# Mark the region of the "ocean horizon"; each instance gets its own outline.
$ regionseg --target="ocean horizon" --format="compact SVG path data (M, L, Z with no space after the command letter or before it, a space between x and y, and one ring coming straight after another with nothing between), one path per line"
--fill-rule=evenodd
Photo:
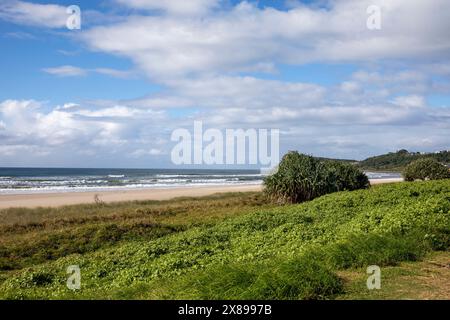
M116 168L30 168L22 167L18 168L4 167L0 169L0 194L48 193L120 190L141 189L191 187L202 186L255 185L261 184L266 173L253 169L138 169ZM370 179L380 179L401 177L399 173L365 172Z

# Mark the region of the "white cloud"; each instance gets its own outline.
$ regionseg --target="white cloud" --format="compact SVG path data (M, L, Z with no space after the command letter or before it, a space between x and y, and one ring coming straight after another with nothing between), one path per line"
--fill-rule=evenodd
M33 26L39 26L51 28L61 28L66 26L66 22L68 15L66 12L66 8L67 7L53 4L37 4L28 2L12 0L4 0L0 5L0 18L15 23Z
M29 156L33 155L34 158L39 157L45 157L50 155L50 152L48 150L44 150L41 146L23 145L0 145L0 155L1 155L0 159L4 158L9 157L17 158L17 154L18 155L24 154Z
M425 100L423 96L413 95L409 95L411 96L400 96L395 98L393 102L395 104L404 107L420 108L425 106Z
M84 76L90 73L95 73L110 76L112 77L125 79L130 78L134 76L134 72L130 71L126 71L109 68L102 68L86 69L74 66L68 65L63 66L47 68L41 69L45 72L54 75L64 77L69 77Z
M164 1L158 0L116 0L116 2L128 7L137 9L154 10L162 10L171 14L182 15L194 15L203 14L207 12L211 9L218 6L220 0L168 0Z
M346 81L342 83L341 86L342 91L346 92L347 93L351 93L356 92L361 90L361 85L360 87L359 83L352 81Z
M83 76L87 74L87 71L81 68L73 66L68 65L64 65L64 66L48 68L44 68L43 71L50 74L63 77Z
M148 156L160 156L166 154L164 151L156 148L152 148L148 150L146 149L140 149L136 150L129 154L129 157L134 158L140 158Z
M70 5L77 5L76 1L67 3L66 5L34 3L30 1L12 0L2 0L0 4L0 20L4 20L15 24L33 27L52 29L56 29L67 28L66 23L73 11L66 11ZM111 12L103 13L95 10L85 9L80 3L82 20L82 29L92 26L97 25L123 21L124 18ZM10 36L23 37L25 34L13 34Z
M190 1L116 0L131 9L132 15L108 21L107 25L88 28L75 35L92 50L127 58L136 64L132 71L98 67L89 69L69 65L46 68L45 72L59 76L79 76L98 74L122 78L144 74L154 83L162 84L160 92L137 99L74 104L70 103L54 107L34 101L8 100L0 103L0 137L2 141L0 159L27 152L54 159L75 153L85 155L104 166L103 158L136 160L148 158L167 159L171 145L168 141L172 129L182 127L190 129L194 120L203 120L205 126L219 128L280 128L282 132L282 147L328 156L361 157L402 148L428 150L448 148L450 132L450 112L448 108L433 108L427 105L427 95L437 92L450 92L448 77L450 49L450 1L364 0L329 1L325 8L292 2L290 11L258 7L246 2L213 11L218 1L196 0ZM301 65L308 62L327 63L351 63L361 69L339 83L328 85L295 81L277 72L278 65ZM61 22L48 22L60 9L41 5L27 5L19 1L10 1L0 5L0 18L17 23L53 27L59 26ZM366 9L369 4L379 4L382 8L382 30L372 32L366 28ZM270 73L271 81L256 77L259 72ZM442 76L438 83L432 78L433 73ZM38 15L29 21L28 17L35 11ZM47 8L49 16L41 12Z
M125 79L133 77L133 72L120 70L109 68L96 68L91 71L101 74L111 76L116 78L120 78Z
M128 142L132 146L139 141L140 137L139 131L156 122L161 123L165 116L160 112L153 112L149 110L133 109L129 107L113 106L99 110L91 110L85 107L69 103L63 106L57 106L46 112L46 107L41 103L31 100L27 101L7 100L0 103L0 117L2 125L2 146L9 146L10 153L14 150L13 146L23 148L27 146L31 149L36 147L51 148L58 150L81 150L85 152L91 149L102 151L96 147L102 147L106 153L113 152Z
M203 120L205 127L222 129L229 128L278 128L282 130L281 140L282 152L288 149L297 149L317 154L350 157L374 154L404 147L422 150L447 149L450 132L450 111L446 108L415 107L420 98L407 96L395 102L409 101L408 107L399 108L397 104L386 102L382 104L364 104L334 105L327 102L336 92L322 92L317 99L322 103L295 103L295 98L303 99L300 84L265 83L260 79L253 84L249 79L240 79L253 85L242 90L248 90L245 100L258 100L261 91L249 89L260 86L263 91L273 86L277 97L279 92L284 92L283 100L271 99L265 100L266 96L251 105L250 109L243 106L222 107L218 113L216 108L203 108L182 117L169 117L163 109L155 109L127 104L84 105L69 103L51 108L36 101L7 100L0 103L0 133L2 144L0 159L7 157L19 157L24 154L52 161L71 153L76 158L77 154L99 161L110 155L117 161L139 161L154 156L170 164L168 155L172 146L169 138L172 130L183 127L191 131L193 120ZM234 105L233 82L227 78L228 91L219 99L222 105ZM209 96L199 98L200 92L193 91L188 100L195 98L193 103L209 101ZM212 89L212 96L225 84L219 81L218 89L212 84L207 89ZM429 139L421 148L414 142ZM237 88L242 84L237 80Z
M324 87L318 85L306 83L292 83L273 80L264 80L253 77L209 77L197 79L175 80L168 82L168 87L183 97L192 99L194 105L210 108L243 108L247 109L271 106L287 106L292 108L317 104L323 100L326 90Z
M18 32L8 32L4 34L5 37L10 38L18 39L23 40L33 40L37 39L35 36L29 33L20 31L16 31Z
M325 96L327 89L319 85L307 83L291 83L274 80L265 80L247 76L245 77L239 77L217 76L192 79L183 79L173 80L166 82L166 88L157 94L148 96L144 98L124 101L124 103L143 108L165 109L170 108L188 108L225 109L236 108L249 110L248 113L252 113L251 109L277 106L281 106L293 108L318 105L324 103Z
M199 74L229 73L249 70L263 66L271 66L267 71L273 72L273 65L277 63L300 64L311 62L370 62L379 59L425 59L449 57L450 37L448 31L450 27L450 2L445 0L425 1L398 0L394 1L372 0L349 0L347 1L332 1L328 9L319 9L314 7L300 6L287 11L282 11L271 8L260 9L246 2L241 3L231 9L214 12L200 19L179 17L174 15L152 16L131 16L125 22L92 28L81 34L82 39L93 49L130 58L142 70L152 79L161 81L168 78ZM382 9L383 26L381 30L373 31L367 29L366 24L367 15L366 10L369 4L379 4Z

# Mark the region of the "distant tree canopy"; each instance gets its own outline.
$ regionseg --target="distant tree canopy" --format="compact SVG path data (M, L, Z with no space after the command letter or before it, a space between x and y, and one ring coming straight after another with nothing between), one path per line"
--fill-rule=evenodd
M443 151L436 153L431 153L423 154L416 152L410 152L404 149L402 149L394 153L390 153L378 156L368 158L358 163L358 167L368 170L396 170L400 171L404 169L407 165L416 160L427 158L431 158L436 160L441 163L446 164L450 164L450 151Z
M423 180L434 180L445 179L450 178L450 173L449 169L444 165L440 163L435 159L431 158L425 158L414 161L406 166L403 175L406 181Z
M277 171L264 179L265 192L272 200L282 203L296 203L313 199L319 196L336 191L351 190L366 188L370 186L369 180L365 174L353 165L348 163L328 160L322 160L306 155L301 154L295 151L292 151L283 156Z

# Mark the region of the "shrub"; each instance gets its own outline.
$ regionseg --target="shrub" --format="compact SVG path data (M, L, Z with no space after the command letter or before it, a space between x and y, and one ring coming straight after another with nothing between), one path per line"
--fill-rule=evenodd
M335 161L328 161L326 167L326 172L327 180L331 185L331 192L348 190L349 191L360 189L368 188L370 185L368 177L361 171L352 165L347 163L343 163Z
M450 178L450 172L448 168L434 159L428 158L417 160L407 165L403 173L404 178L406 181L423 180L434 180L445 179Z
M297 152L291 151L285 155L279 165L277 172L269 176L264 179L265 192L271 199L283 203L296 203L313 199L319 196L329 193L338 191L351 190L366 188L370 185L367 176L358 169L350 164L343 163L335 161L322 161L311 156L304 155Z

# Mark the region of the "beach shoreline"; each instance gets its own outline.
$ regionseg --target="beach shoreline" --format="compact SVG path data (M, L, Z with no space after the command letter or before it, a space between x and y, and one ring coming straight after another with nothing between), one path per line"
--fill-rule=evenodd
M107 191L100 191L49 193L15 194L6 194L0 195L0 209L14 208L21 207L27 208L46 207L57 207L69 205L84 204L95 203L95 197L104 202L109 203L129 201L160 200L167 200L179 197L198 197L227 192L239 192L262 191L262 185L245 185L233 186L226 185L222 186L204 186L188 187L166 188L142 189ZM404 180L400 178L390 178L388 179L371 179L371 185L386 183L394 183Z
M95 203L95 197L104 202L109 203L129 201L158 200L167 200L179 197L198 197L225 192L240 192L259 191L262 189L261 185L242 185L238 186L204 186L188 187L141 189L126 190L102 191L71 192L51 193L10 194L0 195L0 209L19 207L29 208L44 207L56 207L68 205L84 204Z

